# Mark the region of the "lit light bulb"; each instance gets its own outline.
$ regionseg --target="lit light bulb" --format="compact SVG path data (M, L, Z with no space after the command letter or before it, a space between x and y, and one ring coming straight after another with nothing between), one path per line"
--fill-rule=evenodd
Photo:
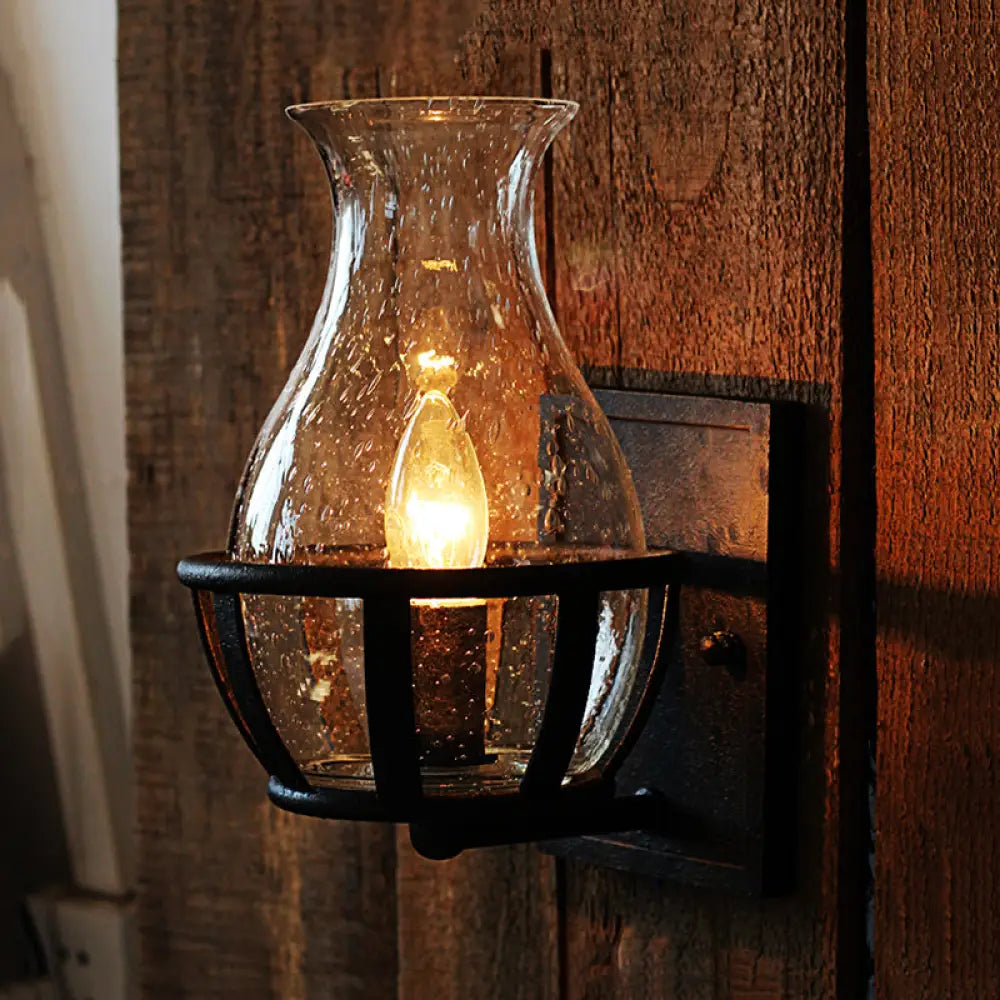
M448 395L458 380L456 356L429 347L423 337L403 359L420 396L400 440L391 469L385 504L385 534L390 566L425 569L474 568L483 565L489 535L488 502L484 480L475 447ZM489 612L487 601L472 599L412 601L412 655L415 710L423 764L430 766L478 766L486 761L485 741L487 692L486 639ZM439 337L450 330L439 310L434 312Z
M454 359L424 350L417 358L421 375L417 382L422 394L402 435L392 467L385 505L385 532L390 565L394 567L426 568L473 568L483 564L489 533L487 496L480 464L473 444L456 409L445 392L455 382Z

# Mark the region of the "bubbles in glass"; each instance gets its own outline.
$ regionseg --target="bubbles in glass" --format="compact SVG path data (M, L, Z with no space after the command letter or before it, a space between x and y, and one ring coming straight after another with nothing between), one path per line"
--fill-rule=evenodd
M636 491L616 440L558 332L540 277L533 226L534 179L546 150L577 109L568 101L493 98L413 99L301 104L287 112L313 139L328 173L334 208L334 234L327 282L311 333L249 456L234 509L229 552L244 561L435 568L554 562L632 555L645 551ZM550 679L558 602L554 597L411 602L415 704L424 788L433 795L510 788L518 784L534 744ZM243 601L248 645L263 696L280 735L313 784L372 789L364 688L363 602L357 600L245 595ZM585 777L610 752L636 677L646 604L640 591L603 594L586 719L568 779Z

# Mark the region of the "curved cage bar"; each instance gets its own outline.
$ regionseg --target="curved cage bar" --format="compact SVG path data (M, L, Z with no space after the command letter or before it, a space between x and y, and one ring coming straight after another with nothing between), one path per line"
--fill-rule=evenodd
M219 646L222 652L235 710L250 735L257 756L274 776L290 787L300 790L308 789L307 782L292 758L274 726L259 691L251 664L245 633L243 615L237 594L213 594L212 599Z
M183 559L178 566L179 580L192 589L207 658L227 708L252 752L271 777L268 794L278 806L308 815L422 824L424 847L431 853L432 829L441 843L489 838L526 839L591 830L631 829L635 815L663 808L653 800L609 810L600 808L613 802L613 765L567 781L570 762L580 736L593 667L601 592L619 589L648 590L651 610L644 645L650 657L645 682L621 735L622 745L631 743L664 668L658 655L671 585L679 581L683 555L664 551L642 556L550 564L451 570L412 570L330 565L275 565L238 562L219 552ZM558 606L552 674L538 733L518 789L462 795L427 795L423 786L414 704L411 601L468 599L555 594ZM255 677L243 623L242 596L274 594L311 598L352 598L364 601L365 708L375 790L317 787L302 771L277 731ZM467 834L441 833L457 821ZM441 846L442 856L457 852Z
M413 691L410 603L404 596L382 597L364 597L364 657L366 710L373 775L378 799L397 808L405 809L419 802L423 796Z

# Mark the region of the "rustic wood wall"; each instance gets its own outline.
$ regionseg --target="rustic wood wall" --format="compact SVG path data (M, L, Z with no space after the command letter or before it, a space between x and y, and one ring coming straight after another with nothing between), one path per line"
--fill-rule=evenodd
M336 7L309 4L181 3L135 1L120 5L120 91L132 585L141 994L144 998L391 997L396 983L395 839L389 829L301 820L268 807L257 771L234 738L198 658L187 596L178 592L172 565L184 552L221 546L242 461L309 327L325 269L324 245L329 239L325 186L304 143L295 143L280 110L310 66L317 89L341 92L346 74L322 57Z
M133 583L142 993L143 998L351 998L548 1000L854 998L864 991L864 875L867 563L858 550L870 533L872 364L878 365L881 627L879 948L882 998L988 996L1000 973L988 947L999 904L981 886L996 878L995 656L998 648L995 489L997 408L995 150L983 143L996 104L995 33L977 29L968 10L871 1L874 228L855 209L867 199L864 5L722 0L510 0L369 0L120 0L120 81ZM299 820L265 804L261 777L226 718L200 657L186 596L172 574L181 553L221 545L242 460L301 343L319 297L328 246L329 208L318 158L280 112L295 100L434 92L533 93L578 98L582 113L557 145L540 209L546 276L563 333L582 363L612 368L619 384L802 402L817 446L808 458L826 485L812 516L823 542L805 600L815 626L800 674L799 887L793 898L759 903L727 899L547 858L529 847L482 851L442 865L424 862L388 830ZM875 239L877 326L872 332L869 238Z
M389 831L304 821L274 811L263 799L261 778L225 717L200 658L185 595L173 580L173 561L184 552L220 545L242 459L301 342L319 295L328 242L329 214L319 162L280 114L285 103L328 97L436 92L549 93L580 99L582 114L557 148L544 203L546 267L560 324L582 363L614 367L626 383L806 402L830 449L817 459L829 489L821 511L826 566L836 562L840 529L840 189L843 123L842 12L826 4L638 3L628 11L600 0L492 4L354 3L122 0L120 11L122 177L126 278L140 864L139 908L143 997L368 997L580 1000L601 997L831 997L836 989L840 852L836 591L821 571L811 602L826 609L803 667L801 888L792 899L763 903L724 899L547 858L528 847L481 852L444 865L424 862Z
M997 109L1000 105L1000 23L996 9L945 1L935 5L879 0L870 4L873 185L879 531L879 770L877 808L876 926L880 996L887 998L974 998L1000 995L1000 639L1000 311L997 306L1000 268L1000 161L997 150Z

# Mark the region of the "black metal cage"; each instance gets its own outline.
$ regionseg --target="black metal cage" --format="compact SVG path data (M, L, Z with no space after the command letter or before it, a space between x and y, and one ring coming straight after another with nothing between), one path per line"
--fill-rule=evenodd
M428 857L450 857L467 847L594 833L682 826L681 819L651 790L616 798L613 777L643 726L662 677L664 633L671 619L672 595L681 579L686 556L669 551L634 557L470 569L422 570L330 565L279 565L238 562L219 552L183 559L178 566L179 579L192 590L205 652L220 693L235 724L251 751L270 776L269 795L274 804L295 812L318 817L410 823L414 846ZM528 597L556 595L558 611L551 677L535 743L516 791L452 795L427 795L423 786L414 704L411 641L411 601ZM356 599L362 600L366 711L374 790L319 787L309 782L277 731L255 678L244 625L243 594ZM567 774L583 723L594 662L601 593L644 589L649 597L640 695L632 699L630 718L605 765L568 783Z

